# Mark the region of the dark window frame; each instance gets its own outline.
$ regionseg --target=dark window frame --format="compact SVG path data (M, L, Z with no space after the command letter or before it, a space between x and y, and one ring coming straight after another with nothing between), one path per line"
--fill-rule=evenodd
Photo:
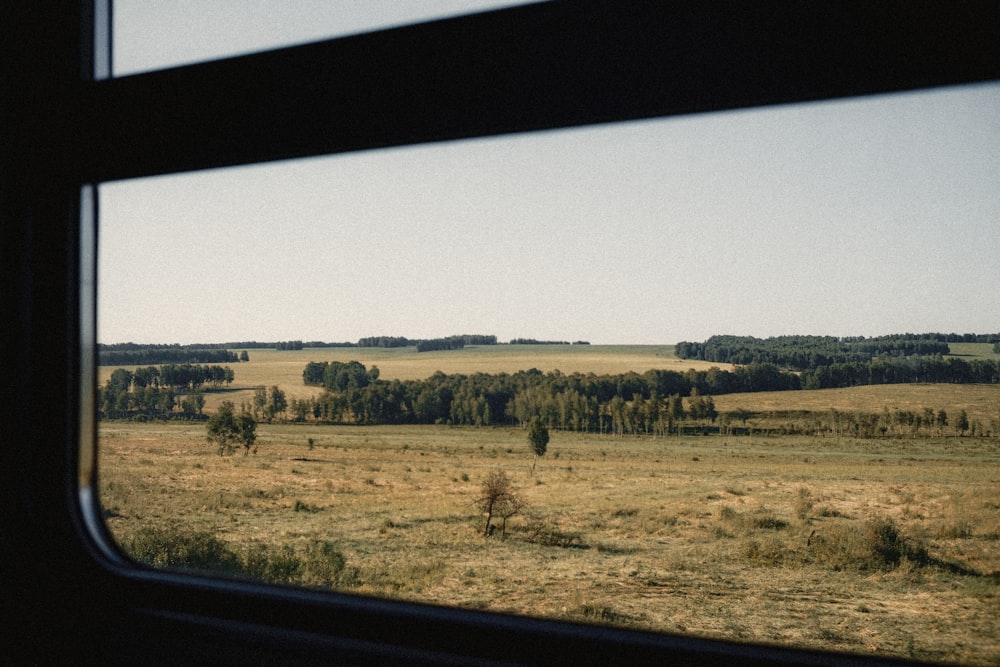
M105 2L7 2L0 11L0 263L5 322L0 364L9 374L0 395L11 408L0 459L0 575L9 587L3 603L12 652L44 664L70 649L86 663L268 662L318 664L353 662L565 664L569 663L886 664L890 661L638 632L218 580L137 568L116 554L94 513L92 452L79 445L92 441L94 427L79 399L95 350L80 334L94 317L83 236L95 182L418 143L960 84L1000 78L1000 11L996 2L722 2L675 6L635 2L555 3L515 8L116 79L94 80L93 71L107 56L95 46L95 27L106 27Z

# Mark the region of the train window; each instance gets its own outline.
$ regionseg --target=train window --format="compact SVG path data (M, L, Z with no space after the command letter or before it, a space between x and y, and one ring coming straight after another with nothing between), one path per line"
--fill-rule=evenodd
M312 0L288 3L277 0L256 0L250 3L231 0L214 0L210 2L183 1L152 4L134 0L116 0L114 4L114 68L114 75L120 76L353 34L525 3L525 0L441 0L406 2L347 0L338 2Z
M365 596L749 642L875 655L988 664L998 660L996 478L1000 359L994 310L1000 205L1000 85L988 85L438 143L101 183L97 291L99 495L107 528L126 555L147 566ZM836 380L839 372L909 374L905 383ZM778 357L777 342L802 346L813 359ZM822 355L858 355L867 340L887 354L822 360ZM931 373L993 372L956 382Z

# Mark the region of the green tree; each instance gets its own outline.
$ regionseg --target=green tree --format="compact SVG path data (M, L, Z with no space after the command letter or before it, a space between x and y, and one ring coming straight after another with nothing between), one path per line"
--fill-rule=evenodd
M254 417L262 419L266 416L266 410L269 401L267 389L264 387L258 387L254 391L250 408Z
M256 441L256 422L250 414L242 413L236 417L235 420L238 436L238 440L244 447L244 456L247 456L251 450L256 454L257 450Z
M961 410L955 419L954 423L954 427L961 437L969 428L969 422L967 414L965 410Z
M943 427L948 425L949 421L948 416L945 410L941 409L937 414L936 419L936 424L940 435L943 431Z
M531 470L533 474L538 457L542 456L546 453L548 443L550 438L548 429L542 422L540 418L536 416L531 419L528 428L528 441L534 456Z
M232 401L224 401L216 412L210 418L207 424L207 439L217 445L220 456L233 453L239 444L245 448L244 457L253 449L256 454L256 422L252 416L245 411L236 415Z
M207 439L217 445L219 455L229 454L234 451L238 437L238 430L235 423L234 406L231 401L223 401L218 410L210 417L206 426L207 430Z
M269 421L274 419L275 415L284 415L288 408L288 404L285 393L276 386L270 387L269 402L267 408L267 413Z
M205 400L204 395L200 392L196 392L186 396L181 402L182 411L185 417L192 417L196 414L201 414L205 404Z

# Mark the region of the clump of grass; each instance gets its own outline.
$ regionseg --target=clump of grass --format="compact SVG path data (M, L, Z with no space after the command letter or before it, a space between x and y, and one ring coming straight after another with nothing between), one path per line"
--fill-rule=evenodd
M625 555L635 553L639 551L635 546L625 545L614 543L603 542L596 545L596 549L599 553L613 555Z
M811 491L805 487L799 487L795 502L794 509L796 516L801 520L807 520L814 506Z
M564 548L583 547L581 535L576 532L562 530L542 520L533 520L525 526L523 539L527 542L544 546L552 546Z
M764 513L751 519L751 524L755 529L781 530L787 527L788 523L768 513Z
M765 540L749 539L741 545L740 553L742 557L757 564L772 567L783 566L793 555L779 539L771 538Z
M388 530L395 529L403 529L410 528L410 524L402 522L395 521L389 518L383 519L379 532L385 534Z
M725 506L719 509L719 520L730 524L748 533L757 530L782 530L788 526L787 522L777 517L770 511L765 508L761 508L749 513L741 513L729 506Z
M941 526L937 532L937 537L941 539L968 539L973 537L974 533L973 527L968 521L960 520L951 524Z
M346 567L347 561L345 556L337 549L334 543L324 540L312 542L306 549L302 561L301 583L307 586L328 588L338 584L349 583L344 575L349 574Z
M223 575L237 576L245 573L245 569L238 556L229 548L227 544L208 532L191 532L175 528L142 527L123 541L122 546L126 553L138 562L158 568L163 568L200 571L208 571Z
M293 510L296 512L302 512L315 513L320 511L319 507L312 505L300 500L296 500L293 506Z
M898 567L905 560L914 566L929 563L929 556L923 546L905 538L891 519L880 517L865 522L860 528L850 523L832 527L812 536L809 542L812 552L818 562L836 571L889 571Z
M632 619L629 615L617 612L609 606L605 605L582 604L578 609L576 614L585 620L604 624L621 625L626 625L631 623Z
M734 521L739 519L740 515L735 509L729 506L723 506L719 511L719 519L722 521Z
M207 573L268 583L297 585L315 587L329 587L345 582L346 559L333 543L326 541L317 541L310 543L300 555L290 544L277 547L257 542L238 550L208 532L190 532L175 528L146 527L138 530L121 544L123 549L136 561L158 568Z

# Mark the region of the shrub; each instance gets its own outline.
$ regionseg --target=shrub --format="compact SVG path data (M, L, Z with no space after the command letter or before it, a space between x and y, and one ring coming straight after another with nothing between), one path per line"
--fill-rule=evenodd
M207 572L269 583L329 587L345 580L346 558L330 541L318 541L311 543L301 555L290 544L276 549L262 543L251 544L238 553L221 540L206 532L187 533L177 529L148 527L139 530L121 544L132 558L153 567Z
M307 548L303 561L302 584L310 586L319 586L328 587L340 582L346 567L346 559L342 552L338 551L333 543L324 540L311 543Z
M575 532L564 531L541 520L533 520L525 527L525 541L544 546L554 546L563 548L578 547L583 547L580 534Z
M941 539L968 539L974 536L973 526L967 521L961 520L956 523L940 527L936 535Z
M794 507L796 516L801 520L807 519L814 506L811 493L809 489L805 487L799 487Z
M929 557L925 548L906 540L892 520L887 518L877 518L864 523L860 530L853 524L844 524L833 527L811 537L809 542L814 556L818 562L834 570L883 571L893 570L905 559L911 564L921 565L929 562Z
M578 610L578 614L585 620L606 624L623 625L630 623L633 619L626 614L617 612L607 605L600 605L582 604Z
M125 540L122 545L126 552L137 561L154 567L208 571L222 574L239 575L245 572L238 556L223 542L210 533L204 532L187 532L174 528L144 527Z

